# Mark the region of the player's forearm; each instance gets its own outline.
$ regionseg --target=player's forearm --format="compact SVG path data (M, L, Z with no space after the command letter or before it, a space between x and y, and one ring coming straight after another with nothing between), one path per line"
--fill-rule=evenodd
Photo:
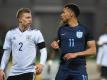
M0 67L3 71L4 70L8 62L10 56L11 50L7 49L9 50L4 50L3 56L1 60L1 64Z
M45 65L47 58L47 49L46 48L42 48L40 51L41 55L40 60L40 64Z
M86 50L87 51L78 52L77 54L78 58L80 56L90 56L96 54L96 47L93 47Z

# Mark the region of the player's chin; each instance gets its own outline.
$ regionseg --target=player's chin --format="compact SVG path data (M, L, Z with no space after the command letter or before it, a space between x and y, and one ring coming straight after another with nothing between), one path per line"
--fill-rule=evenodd
M27 26L31 26L31 23L28 23Z
M63 19L63 23L67 23L69 21L67 19Z
M36 75L40 75L42 73L40 72L36 72Z
M60 17L61 21L63 21L63 22L67 20L63 17Z

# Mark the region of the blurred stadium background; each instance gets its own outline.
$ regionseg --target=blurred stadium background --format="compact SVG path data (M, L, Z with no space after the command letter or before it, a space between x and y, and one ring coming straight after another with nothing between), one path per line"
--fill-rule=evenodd
M81 23L82 23L89 27L94 35L95 39L97 40L102 31L103 27L104 24L107 23L107 16L106 18L107 10L107 0L0 0L0 50L1 48L0 53L1 57L2 55L2 47L4 40L5 35L8 29L11 27L17 26L16 13L17 10L22 7L27 7L31 9L32 10L33 18L33 27L38 28L42 31L43 34L46 41L46 43L48 47L49 48L50 44L55 37L57 33L56 33L59 26L59 16L62 9L64 5L70 3L74 3L80 6L81 13L79 18ZM96 70L95 60L88 60L89 64L88 65L89 79L92 80L97 80L98 78L99 73ZM51 52L52 51L48 50L49 55ZM55 64L58 65L58 63L56 60ZM56 69L57 72L57 67L55 67ZM50 61L49 64L51 63ZM37 80L39 80L38 78ZM46 80L48 80L47 78ZM51 80L50 78L49 80ZM96 71L93 71L94 70Z

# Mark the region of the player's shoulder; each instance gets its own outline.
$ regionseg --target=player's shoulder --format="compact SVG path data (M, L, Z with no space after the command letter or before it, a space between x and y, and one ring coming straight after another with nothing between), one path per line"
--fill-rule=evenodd
M68 25L69 26L67 23L63 23L65 24L60 25L59 30L65 29Z
M36 34L34 33L38 34L41 33L40 29L32 27L30 27L30 31L31 31L33 35L33 33Z
M61 25L60 28L63 28L69 26L67 23L65 23Z
M88 33L92 33L91 27L90 29L88 26L87 26L83 24L79 24L80 28L85 32Z
M107 34L103 34L98 38L102 39L106 39L107 38Z
M9 28L9 32L15 31L18 27L16 26Z
M35 32L41 31L40 30L40 29L32 27L30 27L30 31Z
M32 31L38 31L39 29L31 26L30 29Z
M103 43L107 43L107 34L104 34L100 35L100 36L98 40L98 44L101 45Z
M86 25L79 23L79 26L85 29L89 29L88 28Z
M18 27L13 27L9 28L9 29L7 33L10 34L14 32L14 30L15 32Z

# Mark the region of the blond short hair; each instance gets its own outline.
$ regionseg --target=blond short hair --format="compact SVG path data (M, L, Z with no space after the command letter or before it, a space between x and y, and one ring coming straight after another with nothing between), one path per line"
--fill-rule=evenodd
M18 10L16 14L16 18L19 19L22 15L24 13L31 13L31 10L28 8L22 8L18 9Z

